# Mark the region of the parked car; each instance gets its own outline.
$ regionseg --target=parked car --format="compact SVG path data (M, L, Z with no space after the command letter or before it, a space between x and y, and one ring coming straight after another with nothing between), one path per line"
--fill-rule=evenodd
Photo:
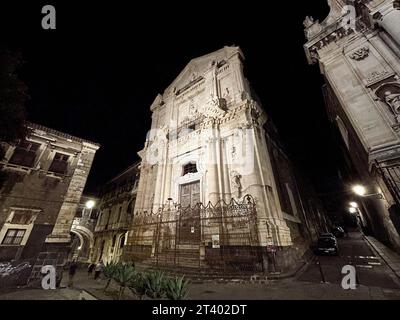
M339 226L334 228L333 229L332 233L336 236L335 237L339 238L343 238L345 236L345 232L343 228Z
M332 234L322 234L318 239L317 245L316 248L316 254L317 254L338 255L339 251L338 244L336 237Z
M319 238L331 238L336 239L335 235L332 233L323 233L321 234L320 234Z

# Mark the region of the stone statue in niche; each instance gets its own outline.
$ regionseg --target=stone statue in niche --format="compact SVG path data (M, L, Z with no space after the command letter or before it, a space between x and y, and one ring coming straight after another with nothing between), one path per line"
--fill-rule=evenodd
M395 117L397 122L400 123L400 84L396 82L392 82L390 83L386 83L382 85L377 89L375 93L378 98L387 105Z
M225 88L225 91L223 96L228 103L231 102L232 98L231 99L231 94L229 90L229 88Z
M242 186L241 181L242 177L237 171L233 171L232 170L231 175L232 186L235 191L237 198L241 198L242 194Z
M189 107L189 117L193 118L196 117L197 113L198 113L198 109L193 100L193 98L190 102Z
M386 91L385 94L385 101L392 109L395 114L400 114L400 93L393 93L390 91Z
M232 160L235 161L237 156L237 150L236 146L232 146L231 151L232 156Z

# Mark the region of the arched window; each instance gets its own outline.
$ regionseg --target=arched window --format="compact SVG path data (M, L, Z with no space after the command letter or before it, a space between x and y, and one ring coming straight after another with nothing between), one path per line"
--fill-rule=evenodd
M196 163L195 162L191 162L183 166L183 176L184 176L191 173L196 173L198 172Z
M120 244L120 248L123 248L125 243L125 235L121 237Z

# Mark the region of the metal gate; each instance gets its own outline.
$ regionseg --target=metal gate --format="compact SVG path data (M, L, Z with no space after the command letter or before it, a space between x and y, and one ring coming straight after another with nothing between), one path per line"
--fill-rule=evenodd
M160 267L192 268L226 272L263 272L262 251L260 247L257 224L257 214L254 199L248 195L240 201L233 200L228 203L221 201L214 205L210 203L206 205L200 204L184 208L178 205L164 207L156 213L144 214L135 215L128 240L125 256L131 259Z

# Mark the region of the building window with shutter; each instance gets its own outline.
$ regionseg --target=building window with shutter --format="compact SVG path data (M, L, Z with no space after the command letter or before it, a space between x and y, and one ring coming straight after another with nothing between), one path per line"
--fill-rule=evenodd
M26 231L25 229L8 229L6 234L2 242L3 245L20 245L22 241Z
M38 215L42 211L41 209L17 208L10 208L10 213L7 218L0 231L0 245L17 245L24 246L26 243L30 235L34 225L36 219Z
M51 165L50 166L49 171L52 172L65 175L67 172L68 168L68 164L69 156L64 154L58 153L56 153L53 160Z
M25 140L19 142L14 151L14 152L9 161L10 164L13 164L28 167L33 167L35 162L37 151L39 149L40 145L41 144Z

